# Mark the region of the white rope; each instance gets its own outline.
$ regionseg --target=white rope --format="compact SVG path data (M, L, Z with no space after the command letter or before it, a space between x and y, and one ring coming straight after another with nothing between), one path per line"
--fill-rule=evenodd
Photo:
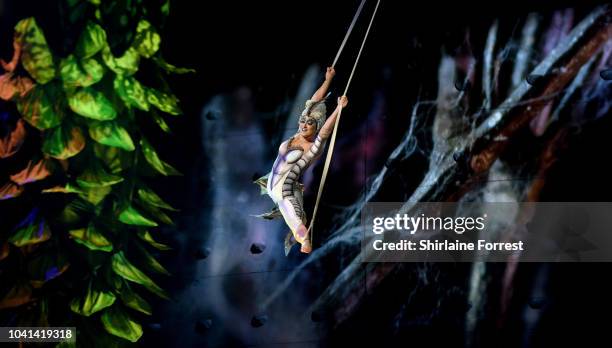
M367 0L362 0L355 14L344 38L336 55L332 64L332 67L336 67L335 66L348 39L359 16L366 1Z
M353 67L346 86L343 95L344 97L347 93L356 69L366 41L368 36L375 17L378 8L380 3L380 0L378 0L371 18L363 40L359 51ZM336 121L336 125L338 122L339 117Z
M312 230L315 220L323 189L325 183L333 153L338 126L342 110L342 106L338 112L337 118L336 118L330 142L330 146L328 150L320 184L318 190L317 197L311 221L308 230L310 233L310 239L312 244L314 234ZM343 96L345 96L348 91L351 82L357 66L362 52L378 8L381 0L378 0L370 21L353 67L344 91Z

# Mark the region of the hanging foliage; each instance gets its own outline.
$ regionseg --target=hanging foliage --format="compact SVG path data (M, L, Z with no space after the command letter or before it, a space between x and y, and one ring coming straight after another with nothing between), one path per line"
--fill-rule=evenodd
M157 124L165 133L171 131L164 117L181 114L178 99L168 90L164 81L157 85L147 85L139 81L140 68L147 69L143 74L162 77L168 73L186 73L194 70L176 67L162 59L159 18L147 18L148 14L168 16L169 2L81 1L59 0L61 27L79 28L80 33L72 33L62 43L47 39L45 29L32 17L23 19L15 25L13 43L14 53L10 62L1 61L4 72L0 71L0 103L15 105L0 117L0 200L7 211L16 213L3 224L0 234L0 308L21 308L14 320L24 326L29 322L53 326L77 326L77 342L92 342L92 346L123 346L139 340L143 334L142 314L151 315L154 309L141 295L146 290L164 299L170 298L154 278L170 274L150 250L170 250L169 246L159 242L155 227L173 222L164 211L176 211L143 181L154 172L164 176L180 174L175 168L161 159L152 142L145 137L142 122ZM21 267L4 273L7 267ZM153 64L140 64L149 59Z

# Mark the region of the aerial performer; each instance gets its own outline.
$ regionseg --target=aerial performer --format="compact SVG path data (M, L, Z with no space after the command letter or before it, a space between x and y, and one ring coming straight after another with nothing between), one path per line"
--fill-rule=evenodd
M312 230L330 166L337 134L337 130L342 110L348 104L347 93L381 0L377 1L343 92L342 97L338 98L337 106L330 116L326 119L326 95L335 73L334 67L337 62L344 47L364 6L366 0L362 0L356 12L331 66L327 68L324 82L309 100L305 104L305 108L298 119L298 129L295 135L281 143L277 157L270 172L254 182L261 186L261 192L270 196L275 203L275 207L272 211L256 216L271 219L282 216L285 222L290 229L285 238L285 256L290 250L297 242L301 244L301 252L309 254L312 250ZM309 227L305 227L308 221L304 210L303 195L303 186L299 181L300 177L309 166L318 159L323 152L328 138L330 143L325 162L314 208Z
M290 230L285 239L285 255L296 242L301 244L301 253L311 253L312 247L310 233L307 227L307 217L304 210L303 195L303 186L299 180L308 167L316 161L323 152L326 143L333 131L337 116L341 109L347 106L348 100L345 96L338 98L337 106L330 116L326 117L327 112L325 103L327 92L335 74L334 67L328 67L325 76L325 80L319 88L305 104L305 107L298 120L298 128L296 134L281 143L276 159L269 173L256 181L272 199L276 206L272 212L262 215L264 217L273 218L282 216Z

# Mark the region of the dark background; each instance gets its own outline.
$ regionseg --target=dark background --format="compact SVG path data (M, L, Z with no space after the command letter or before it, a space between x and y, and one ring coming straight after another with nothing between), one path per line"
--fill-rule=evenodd
M208 166L201 148L201 110L212 96L246 86L253 90L257 111L272 112L286 97L294 95L304 71L311 64L329 65L333 58L359 1L183 1L172 1L170 16L162 33L162 51L168 62L196 69L196 74L170 77L169 82L181 102L185 115L170 122L174 135L158 135L159 152L186 175L181 178L165 180L159 186L160 194L180 208L185 217L198 211L199 197L207 193L210 183L194 172ZM391 131L386 139L380 139L385 150L392 150L406 130L411 107L419 99L435 99L439 59L442 52L454 53L462 46L466 27L470 28L473 53L482 52L487 31L494 18L500 20L502 30L511 33L528 13L533 12L549 15L555 10L573 7L577 20L590 11L598 1L439 1L435 0L415 2L386 0L382 3L349 95L350 108L356 114L369 108L376 91L383 91L386 99L386 123ZM593 343L607 334L610 308L609 264L555 264L551 273L551 296L544 324L531 341L534 346ZM552 201L609 201L612 196L610 157L612 124L608 115L581 130L582 136L573 138L570 146L553 170L541 199ZM413 325L397 332L390 329L392 313L411 284L405 280L396 279L375 298L330 338L331 346L350 344L362 340L420 343L460 343L457 323L443 318L425 325ZM42 24L53 21L53 1L0 1L0 54L8 59L13 26L20 18L35 15ZM380 200L402 200L420 180L420 174L425 168L425 158L417 155L404 168L415 172L413 182L398 183L399 189L382 192ZM342 186L342 175L328 178L326 204L348 205L358 197L359 191ZM337 81L344 81L357 50L359 34L350 40L337 66ZM535 266L521 264L521 276L516 283L516 297L521 300L533 278ZM510 324L503 337L507 346L523 345L516 334L521 326ZM189 264L180 263L180 250L164 258L170 269L190 268ZM344 117L341 127L348 133L360 124L359 120ZM370 1L354 33L363 33L366 14L372 9L374 1ZM276 123L263 124L262 128L272 139L279 130ZM186 286L179 280L165 284L171 291ZM171 343L171 327L157 337ZM435 303L436 290L432 290L430 298L423 298L424 303ZM379 168L384 162L384 157L369 158ZM179 215L177 231L186 228ZM270 143L270 162L277 144ZM521 313L517 310L512 318L518 322ZM254 173L263 173L267 168L254 168ZM341 85L336 84L333 92L338 93Z
M229 93L242 85L254 90L257 111L273 111L286 97L294 94L305 70L311 64L330 65L359 1L271 1L263 3L248 1L172 1L171 13L162 32L162 51L167 61L179 66L194 68L197 74L169 76L170 84L180 99L186 117L169 121L177 136L160 139L167 142L167 147L159 151L171 154L180 169L187 171L194 165L193 150L199 151L201 120L198 116L203 106L216 94ZM555 10L574 8L576 21L602 1L511 1L482 3L475 1L433 1L411 3L400 1L383 1L349 93L351 109L366 110L372 102L372 91L384 87L390 122L407 125L407 113L415 101L435 98L439 59L442 52L454 54L464 47L466 28L470 32L472 52L482 52L487 31L493 20L499 19L501 31L508 35L520 30L519 23L531 12L541 13L544 18ZM34 15L48 36L59 35L57 26L53 24L58 5L52 1L4 1L0 1L0 54L6 61L12 53L12 28L19 19ZM337 81L345 81L360 42L358 34L365 31L367 13L373 9L374 0L365 7L363 16L337 65ZM583 175L592 178L581 183L599 185L607 175L601 170L582 170L585 164L601 161L597 151L581 151L578 160L586 163L572 166L577 173L568 173L567 178ZM569 200L606 200L610 191L601 192L602 186L592 190L580 185L566 185L563 195ZM585 137L596 142L595 147L605 148L606 137ZM394 147L398 136L405 133L403 128L385 142ZM582 191L594 196L572 198L566 195L580 195ZM336 83L331 92L339 94L342 86ZM262 125L267 132L274 134L274 126ZM347 117L344 127L351 128L351 122ZM606 134L606 128L598 126L597 131Z

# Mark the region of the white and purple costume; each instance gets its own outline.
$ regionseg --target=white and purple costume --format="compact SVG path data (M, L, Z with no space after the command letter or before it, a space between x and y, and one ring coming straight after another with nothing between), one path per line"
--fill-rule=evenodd
M268 218L279 217L279 213L293 232L297 231L299 226L306 223L306 215L303 206L302 186L298 180L305 171L323 151L327 139L323 139L319 133L325 121L326 115L324 100L316 102L308 99L301 117L303 119L313 119L317 124L317 135L309 150L305 151L301 146L295 146L291 144L294 136L279 145L278 155L270 172L265 176L256 181L272 199L278 208L269 213L258 216Z

